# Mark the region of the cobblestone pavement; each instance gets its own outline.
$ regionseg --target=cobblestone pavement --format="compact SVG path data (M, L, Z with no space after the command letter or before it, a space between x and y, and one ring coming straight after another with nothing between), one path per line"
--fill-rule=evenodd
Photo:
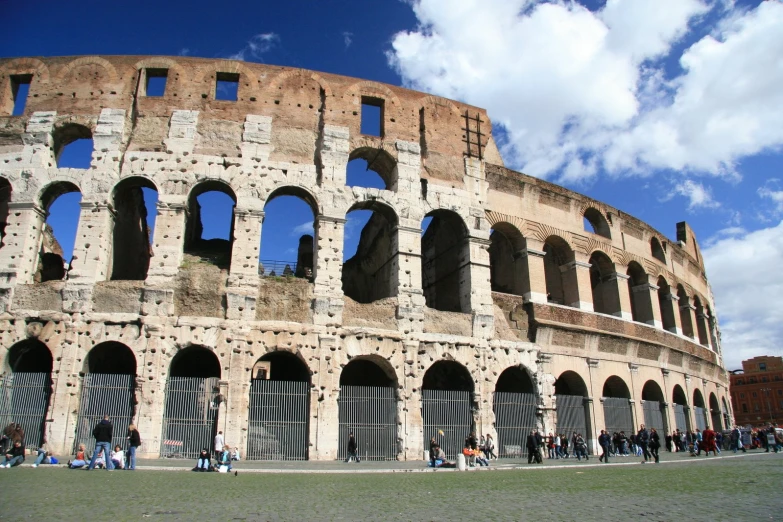
M0 469L0 489L4 499L0 520L202 520L206 519L291 521L328 520L431 520L520 520L533 518L551 521L622 521L636 519L656 521L783 520L783 497L779 492L783 474L783 454L750 454L720 458L688 457L666 454L662 465L640 465L637 458L617 458L608 465L555 461L556 466L514 466L501 460L504 470L461 473L441 470L430 473L402 472L422 463L304 463L249 463L242 463L237 476L213 473L172 472L148 469L135 472L79 471L60 467ZM307 473L272 473L269 464L291 471L299 468ZM349 473L335 473L328 469L333 466ZM370 475L354 471L378 471Z

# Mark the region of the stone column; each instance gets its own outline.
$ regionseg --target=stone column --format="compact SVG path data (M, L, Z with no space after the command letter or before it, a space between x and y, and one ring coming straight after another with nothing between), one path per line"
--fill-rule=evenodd
M71 454L74 428L73 417L73 410L77 409L79 400L78 387L79 374L72 371L75 356L74 351L76 335L71 329L70 325L66 325L66 334L58 339L63 341L52 347L53 363L51 378L52 378L52 392L46 419L46 440L52 452L63 455ZM67 442L71 440L71 447Z
M695 431L697 425L695 421L694 410L693 396L691 386L691 377L686 374L685 379L686 396L688 404L686 413L687 423L690 426L692 431Z
M644 418L643 403L641 390L637 397L636 390L639 366L634 363L628 363L631 385L631 395L632 409L635 423L634 430L638 430L638 425L644 423Z
M619 271L611 274L607 277L607 284L611 284L613 281L616 286L617 303L615 303L613 315L617 316L625 320L632 320L631 298L628 285L629 276Z
M423 458L425 448L423 438L423 419L421 411L422 402L420 384L421 378L418 374L418 361L419 341L408 340L402 342L405 355L405 371L404 384L399 396L400 406L404 415L400 417L399 436L402 440L402 452L404 460L419 460Z
M588 367L589 379L589 392L590 396L587 399L590 403L592 433L585 434L586 442L593 455L600 455L601 451L598 441L600 431L604 429L606 425L603 407L603 382L596 378L597 370L601 362L597 359L588 359L586 361ZM600 401L594 401L596 397Z
M661 306L666 308L661 310L661 315L663 319L668 313L673 320L674 326L667 331L671 332L681 336L683 334L682 329L681 320L678 303L679 299L678 297L670 292L664 296Z
M38 266L41 237L45 220L45 213L39 206L31 202L22 202L18 203L10 202L8 222L3 239L3 245L0 251L0 288L9 290L17 284L32 284Z
M80 204L81 209L70 270L67 277L70 282L83 283L93 283L97 281L104 281L110 278L112 246L111 238L112 234L114 217L105 201L83 201Z
M339 389L339 363L334 356L322 356L318 360L318 380L317 384L319 393L315 404L311 404L311 410L316 421L315 426L310 425L311 447L310 460L332 460L337 459L339 439L339 409L338 405ZM336 352L338 348L338 342L335 337L328 335L319 335L320 354L327 354Z
M157 204L157 214L154 238L153 251L143 294L142 315L167 317L174 314L174 293L175 279L182 263L185 227L187 212L184 202L184 196L177 196L171 197L161 196Z
M144 458L159 458L161 445L163 416L165 411L165 390L167 378L169 371L168 364L170 360L164 353L167 347L164 340L165 334L164 328L160 325L152 324L144 324L144 333L148 338L142 367L137 368L139 383L136 393L138 401L136 416L136 423L143 442L137 457Z
M673 432L676 427L676 422L674 416L673 408L670 407L669 396L666 391L670 389L669 378L670 370L663 368L661 368L664 384L664 401L663 405L664 409L664 419L666 423L666 428L668 433Z
M473 316L472 332L474 337L487 339L491 339L494 335L494 312L490 281L489 245L490 241L485 238L470 236L469 240L470 270L470 306Z
M645 282L632 288L633 295L631 296L636 304L636 311L638 315L637 320L641 318L644 323L651 325L657 328L662 328L660 314L660 310L657 304L658 299L657 294L659 287L648 282Z
M225 435L225 441L233 448L240 448L242 457L246 459L247 451L248 423L250 397L251 373L246 368L252 368L253 362L247 359L248 347L246 340L241 337L240 332L234 331L232 335L231 352L229 358L229 369L226 378L226 408L221 410L221 414L225 413L224 417L219 420Z
M546 280L544 265L544 259L545 253L543 249L544 243L536 240L527 239L526 244L527 248L516 253L514 259L518 259L520 264L527 276L527 284L523 294L524 302L547 303Z
M709 316L707 312L702 309L701 313L696 312L696 320L697 330L699 334L697 338L697 341L704 346L710 349L712 349L710 337L709 332ZM706 342L702 343L701 340L702 336Z
M681 317L683 331L683 335L698 342L698 336L696 326L696 315L695 313L696 309L692 302L692 296L687 296L686 302L679 302L681 313L685 316L685 320Z
M316 244L314 255L314 324L329 325L338 325L342 323L343 296L342 287L342 272L344 232L345 218L322 215L316 218L315 232L316 236L315 240Z
M234 211L234 233L230 273L226 297L227 301L227 307L226 314L228 319L254 320L255 316L259 279L258 274L261 232L264 215L262 210L236 207Z
M583 310L590 311L594 311L592 299L592 293L590 277L590 268L592 265L584 260L577 259L559 267L560 268L564 289L564 300L566 305Z
M425 299L423 294L422 285L421 244L421 229L417 227L398 225L396 229L398 249L398 304L396 314L401 330L405 332L423 332Z

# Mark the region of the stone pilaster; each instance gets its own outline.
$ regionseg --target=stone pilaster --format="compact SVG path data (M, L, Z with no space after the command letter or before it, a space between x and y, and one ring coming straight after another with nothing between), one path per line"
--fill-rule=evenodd
M681 322L683 331L683 335L698 342L698 336L696 326L696 309L692 302L692 298L688 296L684 303L681 298L679 304L681 315Z
M252 367L254 363L247 355L248 351L248 345L241 333L234 331L232 335L231 352L229 356L229 368L225 378L227 382L225 396L225 409L221 409L221 414L225 414L224 418L219 419L220 424L223 428L226 442L233 448L238 447L246 456L247 448L248 426L247 422L250 402L251 375L247 369Z
M419 345L417 341L408 340L403 342L403 349L405 356L404 388L399 391L399 410L402 414L398 420L403 424L399 426L401 432L397 435L403 440L402 452L404 460L422 460L425 449L423 438L423 419L421 411L421 377L418 373L418 357Z
M525 302L543 303L547 303L546 279L544 265L544 261L545 253L543 249L543 242L527 239L527 248L516 253L515 258L522 271L522 274L527 274L528 279L524 289L523 298Z
M193 151L197 131L199 111L183 110L174 110L170 119L168 138L164 140L168 152L178 154L186 153L190 155Z
M111 240L114 216L106 203L101 201L83 201L79 204L81 208L71 264L71 268L68 274L69 281L77 283L90 283L107 280L110 276L112 245Z
M162 424L165 406L165 390L168 371L167 365L168 360L165 354L166 347L164 327L153 324L144 324L144 334L148 336L146 350L143 357L143 365L137 368L139 385L136 391L138 401L136 417L136 423L142 439L142 446L138 456L142 458L158 458L160 453L162 432Z
M322 215L317 217L315 229L316 237L316 248L314 254L314 323L325 325L338 325L342 323L343 296L342 287L342 271L344 232L345 219L341 217L335 217Z
M320 358L317 383L318 394L316 400L311 402L311 409L312 417L310 429L310 460L335 460L338 454L339 428L339 407L338 403L339 391L339 365L332 356ZM325 353L339 349L339 343L335 337L327 335L320 335L319 340L320 350Z
M681 317L680 316L678 303L679 299L676 295L669 293L664 295L662 300L659 300L662 308L661 311L662 323L664 318L668 318L666 322L670 322L674 325L667 330L678 335L682 335Z
M101 110L95 130L93 134L93 152L91 165L96 168L117 171L119 170L121 159L121 150L122 144L125 134L125 127L126 111L123 109L113 109L105 108Z
M398 158L396 168L396 176L392 176L395 181L387 189L404 194L419 194L421 190L420 188L421 178L421 149L418 143L397 140L395 143Z
M254 320L255 316L259 279L258 273L260 240L264 212L260 210L244 208L234 208L234 239L232 245L232 255L230 273L228 281L226 314L228 319L235 319Z
M322 133L322 140L320 152L321 168L321 179L322 183L332 184L340 186L344 186L346 182L346 172L350 149L350 136L349 129L345 127L329 125L324 125Z
M39 261L39 250L45 218L45 212L34 203L26 202L15 203L10 202L8 221L3 239L3 245L0 249L0 289L10 290L15 284L32 284Z
M637 316L636 320L648 324L657 328L662 328L662 324L660 314L660 308L653 305L658 303L657 293L660 287L648 282L632 287L632 294L631 298L634 300Z
M590 311L594 310L592 299L592 294L590 276L590 270L591 264L583 260L574 260L560 267L563 283L565 304L569 306L583 310Z
M179 270L183 257L183 252L185 225L187 213L183 195L167 198L162 195L157 204L157 213L153 249L153 255L151 259L146 284L151 286L164 285L173 285L173 281Z
M491 242L486 238L470 236L469 240L470 270L470 306L473 316L473 323L472 327L473 337L491 339L494 335L494 313L490 282L490 266L488 249Z

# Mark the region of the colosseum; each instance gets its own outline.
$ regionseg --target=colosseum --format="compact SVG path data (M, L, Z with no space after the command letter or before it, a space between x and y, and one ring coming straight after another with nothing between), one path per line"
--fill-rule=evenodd
M640 422L664 431L726 427L732 421L714 302L695 234L686 222L676 223L676 242L620 209L503 166L486 110L424 93L338 75L235 61L176 57L88 56L0 59L0 233L0 320L2 379L0 421L22 423L30 447L45 441L56 453L69 454L79 442L92 443L91 428L104 413L113 418L117 443L131 421L140 427L143 457L193 457L219 431L250 460L344 458L348 432L356 432L360 454L368 459L422 460L429 438L437 435L449 455L458 452L468 431L494 435L499 457L521 457L529 430L585 434L594 450L599 430L632 432ZM300 198L312 211L313 233L301 236L295 262L282 267L259 258L266 204L282 196ZM53 201L77 190L82 195L72 260L66 263L46 221ZM233 200L233 224L226 240L203 239L199 196L212 190ZM372 211L354 256L343 262L346 214L357 209ZM89 169L57 167L61 151L77 139L93 140ZM385 189L347 185L347 164L359 158L384 181ZM142 191L157 192L155 230L148 228ZM372 133L361 132L365 106L379 111L380 123ZM13 115L22 95L23 113ZM216 86L230 85L225 97Z

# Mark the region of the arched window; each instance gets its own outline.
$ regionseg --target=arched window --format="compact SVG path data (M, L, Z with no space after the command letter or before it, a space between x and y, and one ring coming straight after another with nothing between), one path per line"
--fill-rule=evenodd
M687 337L693 338L694 334L690 304L689 298L683 286L681 284L677 286L677 293L679 310L683 335Z
M610 258L604 253L600 251L596 251L589 257L590 269L590 276L594 311L600 313L617 315L621 312L615 267Z
M86 169L90 167L94 146L92 136L92 132L87 126L76 124L67 124L53 130L53 146L57 168L77 168Z
M146 279L152 253L151 247L155 220L157 212L156 207L158 195L155 185L148 178L132 177L124 180L118 184L114 191L113 199L115 214L114 218L112 280L142 280Z
M509 223L499 222L494 225L490 233L490 245L489 249L490 265L490 278L492 291L522 296L530 291L526 252L526 241L518 229Z
M607 221L601 212L594 208L590 207L585 210L583 217L583 222L584 230L606 238L611 239L611 230Z
M261 237L259 274L266 277L291 276L312 280L314 269L314 219L318 212L318 206L311 194L297 187L280 187L270 194L263 209L265 213Z
M629 291L631 303L632 315L633 320L641 323L652 324L654 320L652 311L651 300L649 289L648 276L640 265L635 262L631 262L627 270Z
M679 313L675 308L677 305L677 301L673 299L671 289L666 280L660 275L657 282L658 289L657 294L663 328L668 331L676 333L675 313Z
M363 147L354 150L349 157L349 162L347 166L346 181L346 186L384 189L395 191L397 187L397 165L393 157L386 150L367 147Z
M188 204L189 215L186 226L184 246L184 253L215 265L222 269L228 270L230 266L233 240L234 210L236 203L236 197L232 189L223 182L211 180L196 185L190 193Z
M666 264L665 252L660 242L656 237L652 237L650 241L651 255L656 259L662 263Z
M453 211L437 210L427 214L422 224L423 233L421 241L422 263L422 287L428 307L443 311L462 312L470 312L470 256L467 229L461 217Z
M565 265L574 260L574 254L567 242L558 236L551 236L544 242L544 265L547 295L548 302L557 304L570 305L576 300L569 299L574 292L575 288L570 288L575 282L569 281L567 286L564 276Z
M342 274L342 286L345 296L360 303L368 303L381 299L397 295L398 261L398 246L396 230L397 217L393 210L387 206L373 201L369 201L355 206L348 212L345 226Z
M78 187L69 182L57 182L47 187L41 197L41 205L46 213L46 222L43 228L39 254L39 262L34 281L39 282L62 280L66 277L67 267L71 264L74 245L79 221L81 194Z

